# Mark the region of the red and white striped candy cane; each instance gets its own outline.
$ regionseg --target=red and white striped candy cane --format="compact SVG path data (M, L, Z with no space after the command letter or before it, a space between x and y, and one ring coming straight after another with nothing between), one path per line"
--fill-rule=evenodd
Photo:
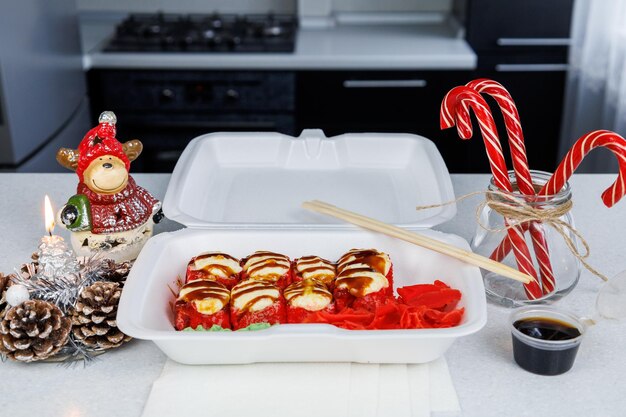
M523 233L530 230L533 243L540 270L542 281L542 288L545 295L555 290L555 282L547 242L545 239L545 233L540 224L534 223L521 225ZM509 254L512 249L511 243L507 235L494 250L490 256L491 259L500 262Z
M591 132L581 137L570 150L559 166L556 171L540 192L541 195L553 195L559 192L587 154L594 148L603 146L613 151L618 159L619 167L618 179L603 193L602 197L603 201L607 207L611 207L619 201L623 196L625 192L626 166L626 140L614 132L603 130ZM511 245L509 239L504 239L501 243L494 251L490 257L495 260L500 261L511 251Z
M626 192L626 139L614 132L606 130L593 131L579 138L563 159L552 176L538 194L543 195L553 195L559 192L563 187L588 153L593 149L600 147L605 147L612 151L617 157L619 165L619 170L618 177L614 183L602 193L602 199L604 203L607 207L612 207L623 197Z
M503 115L508 135L513 165L517 181L517 185L522 193L528 195L535 195L536 191L534 189L530 172L519 114L512 98L506 89L500 84L492 80L486 79L478 79L468 83L467 86L481 93L487 94L494 98L499 106Z
M533 184L528 162L523 133L519 115L516 105L508 91L498 82L488 79L476 79L465 85L481 93L487 94L495 99L502 113L507 131L513 166L519 190L523 195L537 195ZM523 230L529 230L540 272L542 288L544 295L553 292L555 288L555 280L550 258L549 251L544 231L540 224L533 222L528 225L524 225Z
M443 130L456 125L460 137L464 139L471 139L473 133L469 109L474 111L480 127L495 184L498 188L511 192L512 190L502 149L495 124L489 108L483 97L477 91L465 86L460 86L453 89L445 96L441 106L440 119L440 125ZM537 280L537 274L533 266L529 250L526 244L521 226L515 226L507 229L507 234L512 243L513 250L519 270L535 278L535 280L524 286L527 296L531 299L542 297L542 291Z

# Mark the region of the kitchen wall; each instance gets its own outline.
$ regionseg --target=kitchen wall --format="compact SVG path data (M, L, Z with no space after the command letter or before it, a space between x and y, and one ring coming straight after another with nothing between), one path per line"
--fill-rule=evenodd
M79 11L144 12L152 12L158 10L169 12L200 13L218 10L223 13L264 13L270 10L280 13L296 13L298 0L180 0L175 1L169 0L76 0ZM330 10L341 12L345 11L368 12L381 10L394 12L417 11L449 11L453 0L316 0L299 0L302 5L316 7L316 3L323 3L328 5Z

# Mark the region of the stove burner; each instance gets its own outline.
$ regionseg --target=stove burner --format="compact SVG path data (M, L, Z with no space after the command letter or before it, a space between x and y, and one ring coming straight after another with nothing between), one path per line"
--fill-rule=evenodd
M215 13L208 15L186 15L157 13L155 14L132 14L119 24L113 37L104 49L105 52L293 52L295 47L295 35L297 24L294 15L222 15Z

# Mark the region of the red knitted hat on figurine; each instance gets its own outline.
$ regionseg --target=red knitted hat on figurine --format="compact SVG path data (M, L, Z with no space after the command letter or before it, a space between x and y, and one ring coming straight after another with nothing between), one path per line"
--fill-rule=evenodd
M78 147L79 157L76 172L83 183L83 173L93 160L106 155L115 156L123 161L128 172L130 166L130 162L123 150L123 145L115 138L116 132L116 117L114 113L109 111L104 111L99 118L99 125L89 130L82 140Z

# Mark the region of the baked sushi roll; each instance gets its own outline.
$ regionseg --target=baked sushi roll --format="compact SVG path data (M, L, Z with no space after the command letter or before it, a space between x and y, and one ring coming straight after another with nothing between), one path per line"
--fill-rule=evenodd
M216 281L224 285L229 289L233 287L239 280L240 274L242 270L239 259L233 257L227 254L219 252L207 252L192 258L187 267L186 276L186 282L198 280L211 280Z
M393 270L391 260L387 254L373 249L352 249L341 257L337 263L337 277L335 281L334 297L337 310L339 311L346 307L363 308L370 310L375 309L376 305L384 302L387 297L393 295Z
M325 285L321 282L311 278L305 278L305 279L297 281L288 286L284 291L284 297L287 304L287 322L292 323L314 322L311 318L316 312L323 311L333 314L335 310L332 300L333 298L332 294Z
M241 260L242 269L241 280L243 281L248 279L266 281L274 284L283 289L292 282L292 277L291 260L285 255L267 251L258 251Z
M240 282L231 289L231 322L233 330L245 328L253 324L262 323L266 323L271 325L286 322L286 305L280 288L271 282L262 280L254 280L250 279L245 281Z
M187 283L181 287L176 301L174 305L175 321L175 326L176 330L182 330L189 327L196 329L199 325L209 330L214 324L230 330L229 302L230 298L230 291L223 285L216 281L206 280L196 280Z
M335 264L325 259L318 256L306 256L296 259L294 262L294 270L293 272L295 281L300 281L304 279L314 279L322 283L331 290L334 288L334 283L336 276L336 268Z

